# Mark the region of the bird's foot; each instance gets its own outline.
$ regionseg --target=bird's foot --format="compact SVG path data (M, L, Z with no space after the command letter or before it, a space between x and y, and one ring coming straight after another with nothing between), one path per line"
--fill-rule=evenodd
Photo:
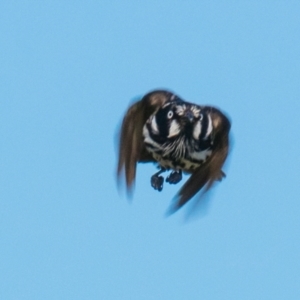
M226 177L226 175L221 169L220 172L217 178L216 177L216 181L222 181L222 179Z
M166 178L166 182L170 183L171 184L176 184L182 180L182 171L180 170L178 171L174 171L170 173L170 175Z
M151 185L155 190L162 191L163 187L164 178L163 177L158 175L159 174L154 174L151 178Z

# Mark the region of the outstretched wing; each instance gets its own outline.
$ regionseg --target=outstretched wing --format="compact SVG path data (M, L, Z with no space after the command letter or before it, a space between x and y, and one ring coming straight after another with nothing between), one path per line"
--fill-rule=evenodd
M214 182L214 181L222 179L225 175L221 168L222 168L228 154L229 144L229 137L230 123L226 116L225 116L219 111L217 109L211 108L211 115L213 123L214 133L214 147L211 155L209 159L201 166L196 169L192 174L188 180L183 186L178 193L176 198L177 202L171 211L174 212L181 207L200 191L205 186L205 192L209 190Z
M119 158L117 172L118 183L123 175L125 175L127 191L130 191L134 183L136 174L136 166L137 162L145 162L154 161L151 155L146 151L143 140L143 127L148 118L165 103L169 100L172 95L170 92L162 90L157 90L147 94L139 101L130 106L124 117L121 128L119 143Z

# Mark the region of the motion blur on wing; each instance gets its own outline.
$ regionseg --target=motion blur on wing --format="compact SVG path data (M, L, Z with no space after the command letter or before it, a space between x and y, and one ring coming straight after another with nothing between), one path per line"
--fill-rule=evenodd
M137 163L154 163L159 167L159 171L151 176L151 185L155 190L162 191L164 182L175 184L182 180L182 172L191 175L177 194L177 200L171 211L175 211L181 207L202 189L207 192L215 181L220 180L225 176L222 167L227 157L229 149L229 141L230 121L220 110L214 107L197 105L183 100L172 92L164 90L156 90L147 94L139 101L130 106L125 115L122 124L119 143L119 157L117 173L119 179L125 178L127 190L131 191L135 180ZM166 171L170 172L166 179L161 175Z

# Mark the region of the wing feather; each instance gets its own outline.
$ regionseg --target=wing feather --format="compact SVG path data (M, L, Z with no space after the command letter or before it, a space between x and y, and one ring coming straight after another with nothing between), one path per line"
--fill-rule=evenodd
M117 170L117 177L119 182L125 170L125 178L127 190L129 192L131 191L135 180L136 172L136 166L137 162L145 162L154 161L151 155L146 151L143 139L143 127L148 118L171 97L172 93L163 90L159 91L154 91L146 95L139 101L130 106L124 117L121 128L119 147L119 158Z
M211 112L214 125L215 134L214 143L214 148L211 156L204 165L201 166L194 171L188 180L183 186L178 193L176 198L177 202L171 211L174 212L185 204L203 188L205 187L204 192L208 191L212 186L214 181L221 180L226 174L222 171L222 167L225 161L228 154L229 146L229 137L230 123L228 119L221 112L217 110L212 108Z

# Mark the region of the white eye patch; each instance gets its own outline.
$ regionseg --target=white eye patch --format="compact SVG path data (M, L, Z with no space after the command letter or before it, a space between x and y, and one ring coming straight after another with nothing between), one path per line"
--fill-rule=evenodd
M177 121L176 120L172 120L170 125L168 138L169 138L173 137L179 134L180 132L180 127Z

